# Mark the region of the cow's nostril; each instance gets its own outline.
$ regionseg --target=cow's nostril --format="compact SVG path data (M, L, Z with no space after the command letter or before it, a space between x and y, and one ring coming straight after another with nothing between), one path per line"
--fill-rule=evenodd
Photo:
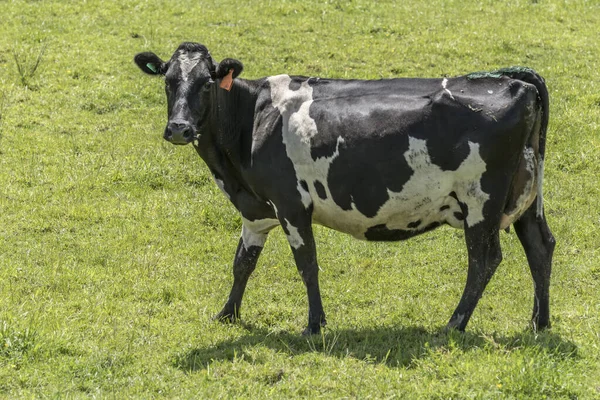
M164 137L166 140L174 144L186 144L192 141L194 135L194 131L193 126L186 122L171 121L167 126Z

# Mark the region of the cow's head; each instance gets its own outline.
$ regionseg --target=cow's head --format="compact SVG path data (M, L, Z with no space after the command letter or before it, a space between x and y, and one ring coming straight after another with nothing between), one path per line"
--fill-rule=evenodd
M205 46L197 43L182 43L168 62L163 62L156 54L149 52L140 53L135 56L134 61L143 72L152 75L163 75L165 79L165 88L168 104L168 122L164 132L164 138L174 144L185 145L199 138L203 131L207 126L216 90L223 90L216 87L215 81L221 80L221 88L227 88L227 83L238 76L243 68L241 62L233 59L225 59L218 64L213 59Z

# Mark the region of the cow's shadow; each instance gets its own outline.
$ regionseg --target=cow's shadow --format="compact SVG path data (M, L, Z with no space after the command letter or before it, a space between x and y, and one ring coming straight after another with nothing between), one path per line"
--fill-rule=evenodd
M205 368L213 361L233 360L245 356L248 349L258 345L269 348L278 353L283 353L292 356L305 353L316 352L338 358L352 357L367 362L384 364L390 367L411 367L416 361L427 357L438 349L453 349L458 348L464 351L471 351L477 349L488 349L488 351L510 351L522 348L535 348L548 353L559 359L563 359L577 357L577 345L548 330L537 334L528 329L509 336L502 335L451 331L447 333L443 327L428 330L422 327L376 327L368 329L326 330L322 334L304 337L296 333L282 332L274 332L247 324L243 324L249 334L233 340L226 340L208 348L195 348L181 352L173 358L174 367L189 372Z

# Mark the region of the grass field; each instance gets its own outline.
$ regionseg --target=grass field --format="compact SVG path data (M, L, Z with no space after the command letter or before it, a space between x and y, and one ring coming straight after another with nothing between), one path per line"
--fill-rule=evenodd
M292 398L541 398L600 399L600 61L599 52L600 3L596 0L328 1L84 1L0 1L0 398ZM254 78L281 73L341 78L440 77L515 65L531 66L546 78L551 97L551 116L546 157L545 194L547 218L557 240L551 291L552 330L536 334L528 328L534 292L524 254L515 234L501 232L504 259L478 306L465 334L442 332L459 299L466 276L466 251L462 232L447 227L403 243L365 243L321 227L315 229L321 272L321 288L329 325L321 336L300 337L306 318L306 295L282 230L273 231L247 289L241 324L223 325L210 320L225 302L231 283L231 264L241 228L240 218L210 178L210 174L191 147L174 147L161 139L167 113L162 81L143 75L131 61L136 52L153 51L167 59L182 40L204 42L217 60L231 56L245 63L244 78Z

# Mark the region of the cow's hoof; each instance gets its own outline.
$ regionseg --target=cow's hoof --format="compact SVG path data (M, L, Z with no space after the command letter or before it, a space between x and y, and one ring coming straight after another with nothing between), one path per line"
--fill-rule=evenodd
M535 318L534 317L531 321L532 330L535 332L538 332L546 330L551 328L551 325L549 320L539 320Z
M453 321L451 320L446 326L444 329L444 332L447 333L452 332L450 331L464 332L466 327L457 321Z
M468 320L465 320L464 315L465 314L454 314L448 323L445 328L445 332L449 332L450 330L454 330L462 332L465 330Z
M325 327L326 325L326 321L322 320L320 324L318 323L310 324L307 328L306 327L302 333L303 336L307 336L311 335L318 334L321 332L321 328Z
M213 320L218 321L224 323L234 323L239 320L239 314L237 314L227 311L224 309L215 316L214 315Z
M315 335L320 333L320 327L315 328L307 327L307 329L306 327L302 333L302 336L306 336Z

